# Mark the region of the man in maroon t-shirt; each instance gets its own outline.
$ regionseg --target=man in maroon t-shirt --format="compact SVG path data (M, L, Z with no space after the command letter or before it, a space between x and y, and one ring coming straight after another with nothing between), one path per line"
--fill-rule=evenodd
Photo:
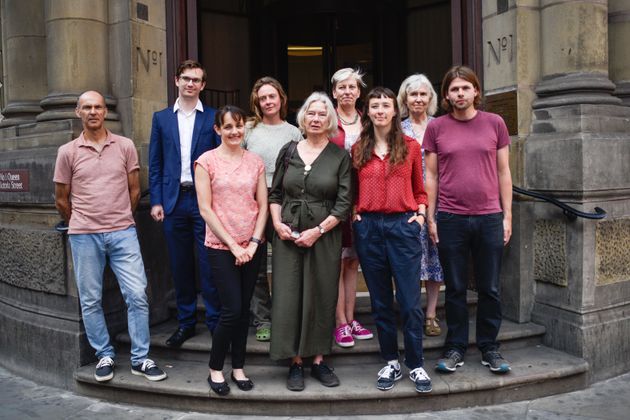
M472 253L478 300L476 332L477 345L482 353L481 363L495 373L507 373L511 367L498 351L497 335L501 324L501 315L499 277L503 250L511 235L512 180L509 165L509 135L503 119L498 115L477 110L481 100L480 84L472 69L462 66L455 66L446 73L442 83L442 107L449 113L430 122L426 130L423 143L426 153L426 188L428 195L428 227L431 238L438 246L440 261L444 271L446 288L445 308L448 331L443 355L436 365L437 371L452 372L462 365L468 342L468 312L466 298L468 279L468 256Z

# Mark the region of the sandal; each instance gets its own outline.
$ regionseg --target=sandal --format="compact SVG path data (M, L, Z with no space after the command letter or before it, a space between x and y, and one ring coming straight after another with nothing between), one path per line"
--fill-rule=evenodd
M263 342L270 341L271 337L271 329L267 327L259 328L256 332L256 340L259 341Z
M432 318L427 317L425 320L425 334L428 336L437 336L441 335L441 329L438 323L439 319L436 317L430 317Z

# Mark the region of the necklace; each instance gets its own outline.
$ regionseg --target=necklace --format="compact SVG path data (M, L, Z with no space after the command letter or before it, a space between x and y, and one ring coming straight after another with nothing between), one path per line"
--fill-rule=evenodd
M351 125L355 124L358 120L359 116L358 112L356 113L355 114L354 119L350 122L347 121L342 118L340 114L338 114L338 117L342 124L343 125Z
M386 146L383 148L379 147L379 145L375 145L374 148L374 150L377 155L380 159L383 159L386 155L388 151L388 147Z

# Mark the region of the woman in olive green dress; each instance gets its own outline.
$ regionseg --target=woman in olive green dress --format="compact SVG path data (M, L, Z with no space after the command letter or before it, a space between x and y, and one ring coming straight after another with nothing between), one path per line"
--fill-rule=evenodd
M340 381L322 359L331 351L340 269L341 237L340 220L344 220L351 208L351 163L347 153L328 140L336 133L337 120L333 105L325 93L315 92L309 96L298 113L298 124L306 139L298 143L291 142L283 147L279 153L269 199L271 216L276 233L273 239L273 297L272 318L275 324L271 342L270 355L273 360L292 359L286 388L293 391L304 390L303 357L313 357L310 375L326 386L338 386Z

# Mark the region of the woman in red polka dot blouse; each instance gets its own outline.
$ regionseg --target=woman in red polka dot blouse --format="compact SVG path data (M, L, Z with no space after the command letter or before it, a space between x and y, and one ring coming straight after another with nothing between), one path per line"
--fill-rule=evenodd
M409 370L409 376L417 392L431 392L431 379L423 368L423 314L420 304L420 288L418 282L421 258L420 231L426 220L427 196L423 186L422 159L419 143L402 133L400 118L396 97L390 89L377 86L368 93L362 118L362 131L359 139L352 149L353 163L357 177L357 198L353 225L356 249L369 292L378 335L381 355L388 364L378 372L377 389L390 390L402 376L397 341L396 315L393 306L393 276L402 319L405 350L405 364Z

